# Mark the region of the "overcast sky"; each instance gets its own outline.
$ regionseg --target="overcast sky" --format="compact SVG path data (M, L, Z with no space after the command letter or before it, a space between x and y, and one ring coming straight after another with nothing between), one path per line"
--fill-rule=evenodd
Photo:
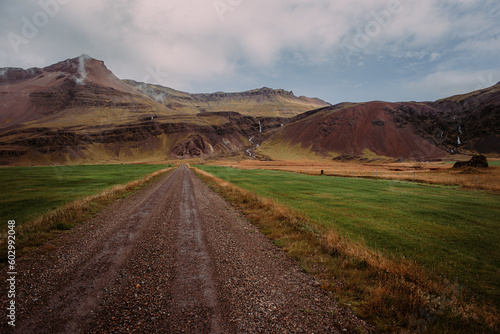
M494 0L108 0L0 0L0 67L42 67L83 54L102 60L119 78L150 82L190 92L241 91L265 86L293 90L295 94L321 98L329 102L384 100L388 101L431 100L490 86L500 81L500 1Z

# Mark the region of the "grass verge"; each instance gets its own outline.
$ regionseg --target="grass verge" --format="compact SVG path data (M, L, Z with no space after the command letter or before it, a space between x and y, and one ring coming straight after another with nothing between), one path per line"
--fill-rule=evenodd
M116 200L127 196L141 188L149 184L159 177L171 170L171 168L166 168L159 171L157 167L155 172L151 173L140 179L123 184L109 187L99 193L86 196L64 204L49 212L40 215L36 218L18 225L16 220L16 245L17 257L28 249L39 246L50 240L62 231L68 230L76 225L89 219L105 207L109 205ZM7 249L6 245L7 237L7 233L4 229L0 234L0 263L6 262L7 256Z
M436 333L493 333L498 330L499 318L497 308L489 303L477 302L466 293L460 284L436 277L425 270L412 259L390 257L367 246L362 240L356 241L287 205L277 203L274 199L260 195L255 192L241 188L201 170L197 170L198 175L215 190L220 193L263 231L275 243L281 247L307 271L317 276L322 282L322 287L334 292L340 301L354 309L356 313L373 323L379 330L389 332L405 332L412 331Z
M0 182L2 186L2 192L0 192L0 233L6 230L8 220L16 220L18 226L36 218L41 215L52 211L65 204L103 191L107 188L137 180L151 173L170 166L164 165L117 164L113 165L76 165L41 167L12 167L0 168Z

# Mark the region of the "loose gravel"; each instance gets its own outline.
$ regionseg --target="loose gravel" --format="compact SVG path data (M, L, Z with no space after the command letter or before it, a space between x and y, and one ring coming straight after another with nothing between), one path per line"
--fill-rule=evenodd
M144 188L133 195L116 202L93 219L65 233L44 247L48 252L30 252L18 263L17 333L338 333L371 332L372 327L338 304L330 293L321 289L312 277L303 272L300 268L217 194L211 190L186 167L181 166L156 182ZM1 330L7 333L10 329L3 320ZM6 295L1 297L4 308Z

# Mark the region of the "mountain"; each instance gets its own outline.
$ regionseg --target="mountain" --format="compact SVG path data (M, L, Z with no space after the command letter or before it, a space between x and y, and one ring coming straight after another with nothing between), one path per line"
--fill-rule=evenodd
M43 68L22 69L14 68L0 68L0 164L31 164L76 163L114 161L155 161L175 158L206 157L222 154L237 154L250 144L249 139L270 128L277 127L286 122L285 114L291 117L305 111L329 104L320 100L294 96L291 92L266 88L242 93L188 94L164 87L119 80L101 61L83 55ZM160 99L154 92L164 95ZM243 112L237 114L233 109Z
M285 117L290 118L306 111L323 107L329 106L330 104L317 98L297 97L292 92L279 89L277 90L265 87L249 91L233 93L220 92L208 94L191 94L160 86L138 82L130 80L126 80L125 82L169 108L175 110L179 113L185 114L202 112L229 111L237 112L243 115L259 117Z
M161 86L118 79L101 61L83 55L47 67L30 69L8 68L0 69L0 165L158 161L198 157L207 158L224 155L240 158L246 156L272 158L297 149L329 157L345 154L421 160L444 159L455 153L500 153L500 84L484 89L431 102L405 102L393 103L378 101L362 103L341 103L333 106L318 99L295 96L292 92L267 88L231 93L192 94Z
M33 68L26 70L15 68L8 68L0 69L0 127L12 127L29 122L37 122L37 126L44 124L51 126L58 126L75 121L80 124L86 120L99 123L111 120L133 118L131 114L139 112L160 112L172 115L172 111L116 78L105 66L103 62L84 55L77 58L71 59L43 68Z
M447 154L446 149L422 136L413 125L398 116L398 111L405 106L411 106L415 108L426 109L425 105L411 104L396 104L378 101L358 104L346 103L321 109L298 116L291 120L289 124L275 132L271 137L268 142L263 144L261 150L265 150L267 145L279 145L292 147L299 145L313 152L324 155L333 154L366 155L375 155L385 157L394 157L408 159L435 159L444 158Z
M454 96L428 104L439 112L426 117L416 117L415 124L417 124L430 134L438 141L450 148L462 149L482 153L500 153L500 82L491 87L466 94Z
M450 154L462 152L500 153L500 83L492 87L461 95L454 96L433 102L409 102L391 103L378 101L363 103L344 103L307 112L291 119L288 125L274 132L258 151L263 152L278 148L282 150L292 147L297 147L326 156L338 154L376 156L421 160L443 159Z

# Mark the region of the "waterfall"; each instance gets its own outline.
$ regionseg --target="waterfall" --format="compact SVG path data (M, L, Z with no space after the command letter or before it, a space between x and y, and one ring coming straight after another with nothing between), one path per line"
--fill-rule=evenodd
M458 145L461 145L461 141L459 136L457 136L457 141Z
M258 122L259 124L259 132L263 133L262 132L262 127L260 119Z

